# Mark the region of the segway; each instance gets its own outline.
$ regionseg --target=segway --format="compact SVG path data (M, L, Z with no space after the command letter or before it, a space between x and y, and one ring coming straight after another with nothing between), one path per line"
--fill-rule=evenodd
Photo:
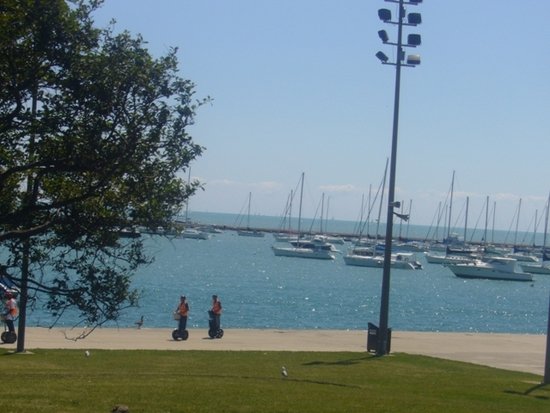
M16 342L17 340L17 334L14 332L8 330L7 326L2 316L2 320L4 323L4 327L5 331L1 333L1 337L0 338L3 343L12 344Z
M189 335L189 333L187 329L181 331L177 328L173 330L172 334L172 338L176 341L182 340L184 341L188 339Z
M213 339L214 338L220 339L222 338L224 334L224 330L217 326L216 323L216 318L212 310L208 311L209 317L209 328L208 333L209 337Z
M189 333L187 329L181 330L177 328L172 331L172 338L176 341L182 340L184 341L188 339L189 335ZM178 321L178 324L181 316L176 312L174 312L173 316L174 320Z

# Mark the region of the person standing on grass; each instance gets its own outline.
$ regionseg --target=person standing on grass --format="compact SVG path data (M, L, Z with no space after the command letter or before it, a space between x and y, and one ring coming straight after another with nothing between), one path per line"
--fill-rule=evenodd
M219 330L220 328L221 323L222 305L217 295L213 295L212 298L212 307L210 311L211 311L214 317L215 323L214 328L215 326L215 330Z
M181 332L185 331L188 317L189 309L190 311L189 305L185 296L182 295L180 298L180 302L176 310L180 317L179 319L178 330Z

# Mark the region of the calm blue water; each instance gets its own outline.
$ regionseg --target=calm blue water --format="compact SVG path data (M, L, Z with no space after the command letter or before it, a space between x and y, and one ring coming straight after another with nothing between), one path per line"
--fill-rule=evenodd
M121 327L131 326L143 314L147 327L172 327L176 325L170 316L181 294L187 295L191 308L189 327L206 328L211 294L218 294L223 304L222 326L226 328L335 329L366 329L368 321L378 325L382 270L347 266L340 255L335 261L328 261L281 257L275 257L270 248L274 241L270 233L263 238L243 237L230 230L206 240L178 239L169 240L158 236L144 236L149 250L156 258L154 263L140 270L134 279L134 286L143 291L140 307L126 312L117 325ZM390 327L397 330L474 332L546 333L550 290L550 276L538 275L533 283L459 279L443 266L429 264L420 256L425 269L417 271L391 270ZM49 321L46 313L37 312L30 315L30 325L46 325ZM62 325L70 326L74 321L69 317L62 320ZM339 246L344 252L348 246Z

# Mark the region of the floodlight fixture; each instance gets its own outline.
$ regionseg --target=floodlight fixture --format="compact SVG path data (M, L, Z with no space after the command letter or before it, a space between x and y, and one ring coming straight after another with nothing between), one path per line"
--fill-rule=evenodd
M383 63L387 63L388 59L389 60L388 56L387 56L381 51L380 51L376 53L376 57Z
M407 46L410 46L415 47L421 45L421 36L418 34L409 34L407 38Z
M409 13L407 16L408 23L411 25L417 25L422 23L421 14L419 13Z
M392 17L391 12L389 9L379 9L378 12L379 19L385 22L391 21Z
M412 55L408 55L407 58L407 64L410 65L417 66L415 65L420 65L421 61L420 55L416 54Z
M387 32L384 30L380 30L379 29L378 34L383 43L387 43L389 39Z

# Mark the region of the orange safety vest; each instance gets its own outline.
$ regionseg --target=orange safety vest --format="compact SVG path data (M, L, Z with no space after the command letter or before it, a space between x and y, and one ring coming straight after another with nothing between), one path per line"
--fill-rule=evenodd
M178 313L182 316L187 316L189 311L189 307L187 303L180 303L178 306Z
M212 308L212 312L217 315L219 315L222 313L222 309L221 302L219 301L215 301L213 304Z
M9 299L6 303L6 307L8 311L9 315L13 319L15 319L17 317L18 313L18 308L15 299L11 298L13 299Z

